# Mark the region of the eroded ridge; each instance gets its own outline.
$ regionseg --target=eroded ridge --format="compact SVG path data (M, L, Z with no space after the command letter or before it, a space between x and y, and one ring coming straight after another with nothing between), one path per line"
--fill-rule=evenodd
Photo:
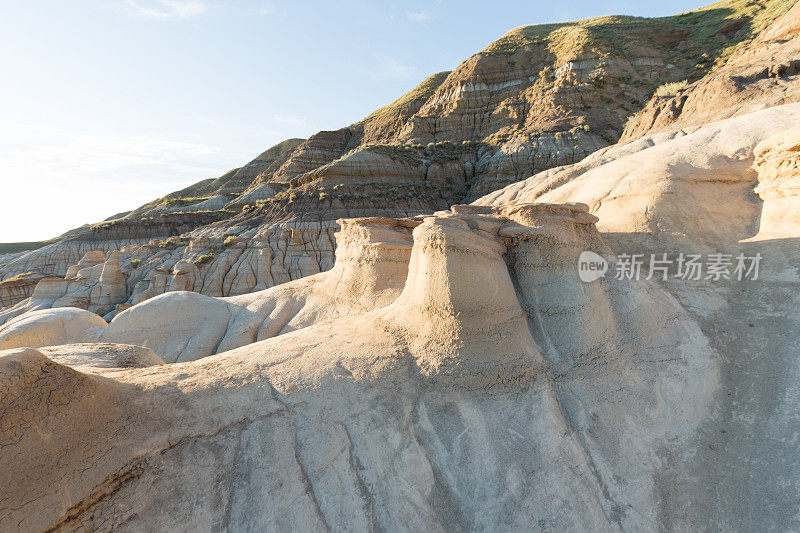
M318 529L442 529L456 523L466 529L538 523L553 529L653 529L661 500L653 477L665 460L682 463L693 452L690 443L717 386L717 370L702 332L677 303L653 284L603 280L587 286L576 276L577 256L583 248L605 253L593 216L581 205L528 204L496 207L459 206L427 217L342 220L334 269L258 293L229 298L213 298L189 292L167 293L126 310L105 327L92 325L51 347L25 351L29 374L41 366L87 385L80 401L70 401L45 425L21 427L0 451L3 462L15 457L29 475L21 483L0 472L0 487L15 487L0 496L2 528L12 524L23 530L208 527L238 529L289 528ZM46 412L49 399L35 391L36 383L13 372L20 352L0 354L0 376L14 393L0 403L3 424L15 424L21 410ZM52 309L36 320L3 325L0 340L32 335L45 323L52 331L62 310ZM26 449L44 452L25 463Z

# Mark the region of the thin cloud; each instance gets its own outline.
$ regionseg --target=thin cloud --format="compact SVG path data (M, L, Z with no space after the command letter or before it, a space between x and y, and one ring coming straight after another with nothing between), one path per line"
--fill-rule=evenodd
M183 163L215 154L220 151L219 147L201 144L144 136L119 136L111 137L87 135L53 135L47 143L25 146L24 148L0 151L0 167L7 176L19 179L36 179L42 176L58 176L62 178L73 178L88 175L113 173L125 167L139 166L161 167Z
M406 12L406 18L413 22L424 22L430 20L431 16L428 12L422 11L417 12Z
M423 9L407 11L405 15L408 20L414 23L425 23L435 18L435 14L441 4L441 0L437 0L432 3L428 2Z
M88 222L97 222L115 213L131 209L202 179L219 176L230 164L221 164L218 147L148 135L103 136L99 135L76 135L47 128L24 127L11 130L28 138L14 140L9 133L0 133L0 180L4 186L4 194L19 201L7 202L0 211L0 242L14 242L48 238ZM39 142L27 142L37 137Z
M198 0L159 0L145 4L132 0L128 0L127 4L130 12L134 15L139 17L157 19L184 19L204 14L208 9L208 5Z

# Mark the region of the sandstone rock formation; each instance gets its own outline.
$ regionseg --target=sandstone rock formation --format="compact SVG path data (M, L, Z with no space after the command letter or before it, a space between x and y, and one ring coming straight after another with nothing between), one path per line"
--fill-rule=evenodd
M794 6L758 34L754 40L746 46L740 46L723 65L686 87L675 89L662 96L657 93L641 112L637 113L626 126L622 141L627 141L659 131L668 131L702 124L752 112L767 107L798 101L800 94L798 75L800 71L800 5L790 0L785 2L773 2L769 9L782 10ZM752 25L764 25L766 21L757 18L750 22L731 20L729 24L737 25L753 33Z
M373 260L393 251L407 255L408 247L385 244L404 226L415 226L405 285L386 306L373 297L361 305L377 308L332 320L326 311L304 328L193 362L123 371L94 367L91 374L78 373L32 350L4 352L0 362L11 370L4 378L28 399L26 412L6 422L13 430L3 449L4 458L35 449L26 465L36 471L17 484L5 483L17 470L3 471L3 485L11 488L4 501L3 523L23 528L170 528L175 527L355 529L410 527L417 529L515 527L614 529L655 527L661 521L652 502L662 499L652 476L664 461L688 460L687 446L718 383L718 370L707 342L686 312L657 287L609 280L586 292L575 274L577 254L586 247L604 251L592 217L580 206L521 205L506 209L460 207L425 218L418 224L381 222L376 230L357 221L344 232L366 233L374 245L346 246L325 284L348 278L396 279L399 267ZM60 409L50 412L45 399L30 393L31 379L45 365L52 387L74 390ZM64 431L76 410L102 399L97 421L78 435ZM35 419L48 432L66 436L45 446L38 435L23 429ZM598 330L560 335L576 317L598 323ZM98 456L100 435L114 435L114 453ZM37 469L61 454L68 441L71 452L58 468ZM160 296L178 309L187 293ZM65 479L57 491L31 492ZM329 306L349 305L329 293ZM196 514L182 503L190 497Z
M119 252L111 252L107 260L101 251L95 250L86 253L78 263L69 267L64 278L53 276L40 279L29 298L22 300L12 307L0 312L0 325L14 317L30 311L41 309L67 307L86 309L99 315L113 316L118 305L124 302L128 298L127 281L119 263Z
M17 304L0 311L0 324L27 311L60 306L70 306L93 310L110 319L122 310L168 291L189 290L212 296L231 296L260 290L329 269L333 263L335 221L321 223L285 223L256 227L241 233L241 237L226 236L220 228L188 238L173 238L123 246L109 252L108 275L102 276L105 266L101 265L83 272L83 265L70 265L63 257L74 257L75 247L71 242L61 244L55 249L43 249L17 258L8 268L35 268L45 261L52 261L50 269L70 274L65 279L55 276L44 277L26 300L13 299ZM96 258L103 255L101 250L89 250L84 254ZM51 253L59 253L59 260L54 260ZM86 249L81 245L77 250Z
M45 276L36 275L26 272L9 278L0 282L0 310L13 306L23 300L30 297L39 281Z
M65 308L63 309L46 309L31 311L12 319L0 327L0 349L5 349L21 347L38 347L89 341L99 336L100 330L106 328L107 324L102 318L93 313L78 308Z
M116 219L70 232L49 247L0 255L0 295L11 303L0 312L0 531L85 530L290 530L791 531L800 529L800 387L800 245L798 190L800 111L794 79L797 7L784 0L723 1L703 10L658 20L612 17L514 30L449 73L434 74L415 90L354 125L275 146L244 167L162 198ZM664 254L762 258L756 277L659 275L647 262ZM627 125L622 142L614 144L627 115L639 109L662 82L687 80L676 96L660 92ZM609 269L596 281L581 281L578 258L589 250ZM644 258L641 276L615 276L624 256ZM26 273L37 285L2 292Z
M708 104L708 99L730 101L730 113L717 114L714 120L754 109L798 100L792 89L792 63L795 9L788 13L792 0L758 0L746 3L730 0L693 12L665 18L605 17L568 23L517 28L460 64L453 72L435 73L406 95L346 128L316 134L306 140L290 139L265 151L247 164L216 179L208 179L154 201L121 217L71 232L56 243L18 257L0 258L0 281L30 271L36 275L62 275L89 250L110 251L176 236L185 239L216 232L284 231L285 225L333 227L335 219L370 216L404 217L427 213L468 201L546 169L574 163L619 139L627 117L641 109L659 85L702 78L704 84L720 78L754 88L720 100L718 90L704 92L695 107L699 111L723 107ZM330 232L314 247L328 269L333 261ZM629 126L626 139L649 132L653 110L641 113L643 127ZM754 66L771 74L743 81ZM157 278L148 296L163 293ZM260 281L242 292L267 287ZM146 282L150 271L132 276ZM229 295L223 288L219 293L203 292L212 296ZM177 260L165 268L170 273ZM718 69L731 56L728 66Z
M576 165L538 174L528 179L486 196L476 203L484 205L503 205L516 202L553 202L576 201L589 205L591 212L600 218L599 227L601 231L633 237L643 235L685 247L720 246L751 237L758 233L762 206L752 192L756 184L755 151L760 142L771 137L776 130L790 129L797 123L800 104L788 104L686 130L655 135L597 153ZM758 154L766 153L765 144ZM767 177L763 190L769 188Z
M796 104L789 104L687 130L655 135L599 153L573 167L544 173L481 200L482 204L506 205L515 202L568 200L589 202L607 243L618 253L661 254L665 252L700 253L706 261L712 253L763 257L757 281L740 281L734 276L714 280L705 274L697 280L679 278L674 271L668 280L655 279L697 318L698 324L721 359L720 388L713 398L714 412L707 417L698 435L697 456L678 469L670 466L662 487L671 494L683 493L661 517L670 517L661 527L675 530L702 528L738 529L744 527L789 530L797 528L798 458L797 449L787 444L799 428L793 414L800 399L793 381L797 379L797 327L800 323L797 269L800 259L793 193ZM678 471L691 472L692 482L681 481ZM706 484L707 489L694 492L695 483Z
M758 185L754 190L764 202L759 223L759 238L792 238L800 233L800 128L796 127L783 133L778 134L758 144L755 149L755 167L758 173Z
M342 230L338 235L337 262L332 270L280 285L267 290L230 298L220 299L189 293L166 294L125 311L113 320L98 339L108 342L138 344L150 347L167 362L194 360L308 326L316 322L375 308L387 304L397 296L405 281L411 244L409 228L419 223L411 220L366 219L342 221Z
M81 371L92 371L100 369L112 369L141 368L164 364L164 361L151 350L141 346L105 343L83 343L79 344L58 345L42 347L39 351L53 361Z

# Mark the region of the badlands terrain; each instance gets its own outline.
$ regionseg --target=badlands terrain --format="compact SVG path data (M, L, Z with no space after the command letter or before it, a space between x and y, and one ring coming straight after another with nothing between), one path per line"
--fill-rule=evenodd
M275 145L238 169L44 243L0 244L0 531L133 530L326 531L438 530L631 531L795 531L800 529L800 4L787 0L727 0L694 12L658 19L612 17L514 29L449 72L434 74L406 95L352 125ZM729 275L682 276L674 263L667 272L651 268L650 256L730 257ZM605 277L583 282L578 258L588 250L607 261ZM736 276L738 256L760 259L758 272ZM641 276L617 275L635 253L644 258Z

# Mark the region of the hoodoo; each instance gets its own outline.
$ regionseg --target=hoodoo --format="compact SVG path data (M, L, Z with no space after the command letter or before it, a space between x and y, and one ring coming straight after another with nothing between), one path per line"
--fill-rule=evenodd
M456 215L427 217L414 231L414 247L411 254L408 280L400 297L386 309L384 316L409 333L409 343L423 375L438 379L452 378L493 382L505 375L510 379L541 364L541 357L531 338L502 254L505 250L496 233L505 222L502 218L490 216L466 216Z
M800 148L800 3L795 0L723 0L706 8L665 17L614 16L515 28L449 71L431 75L411 91L351 125L281 141L240 166L47 241L0 243L0 533L52 531L800 531ZM118 37L142 31L75 32L48 48L52 33L9 23L15 53L24 59L26 38L36 50L67 48L72 41L106 35L110 46L80 48L127 60L102 81L106 107L137 86L133 107L171 100L139 92L180 88L180 73L209 71L201 90L211 91L216 78L237 90L234 108L276 123L300 99L304 118L315 105L306 90L288 91L264 73L288 72L318 28L336 28L337 35L363 35L364 5L303 10L302 31L294 31L291 2L257 19L248 3L137 0L123 6L159 47L119 47ZM53 188L66 195L57 202L94 218L110 191L140 192L146 181L165 186L182 172L223 161L237 126L221 117L190 133L204 145L158 139L75 141L62 150L29 140L69 123L57 120L70 84L30 84L28 75L64 70L59 55L35 54L40 64L8 63L8 84L23 83L9 100L25 120L53 115L46 128L8 126L12 147L0 147L0 172L30 163L37 179L4 181L1 230L26 230L59 212L44 201ZM154 50L170 60L169 40L199 34L198 46L180 46L182 61L212 45L198 69L172 69L171 83L134 84L114 95L114 76L135 74L138 54ZM458 46L431 29L479 12L482 18L507 17L507 9L466 9L444 2L433 11L389 17L391 32ZM298 69L309 79L324 73L327 97L362 98L335 79L355 40L347 38L332 48L344 60L331 63L318 45ZM139 182L109 170L90 194L68 198L84 181L69 173L85 160L89 170L119 159L128 171L164 170ZM224 53L244 43L249 58L266 34L279 46L256 68L225 75ZM158 131L179 108L183 125L199 98L161 109ZM97 71L95 61L73 61L82 92ZM185 20L205 16L238 32L219 47L217 26ZM31 17L43 29L54 12L67 30L72 7ZM257 124L245 135L249 141L279 126ZM79 22L81 28L112 13L106 8ZM61 183L39 188L39 177L53 174ZM267 34L246 29L278 19ZM21 2L0 9L20 13L31 8ZM433 48L396 46L404 54ZM387 57L394 74L408 69ZM640 15L665 7L641 4Z

